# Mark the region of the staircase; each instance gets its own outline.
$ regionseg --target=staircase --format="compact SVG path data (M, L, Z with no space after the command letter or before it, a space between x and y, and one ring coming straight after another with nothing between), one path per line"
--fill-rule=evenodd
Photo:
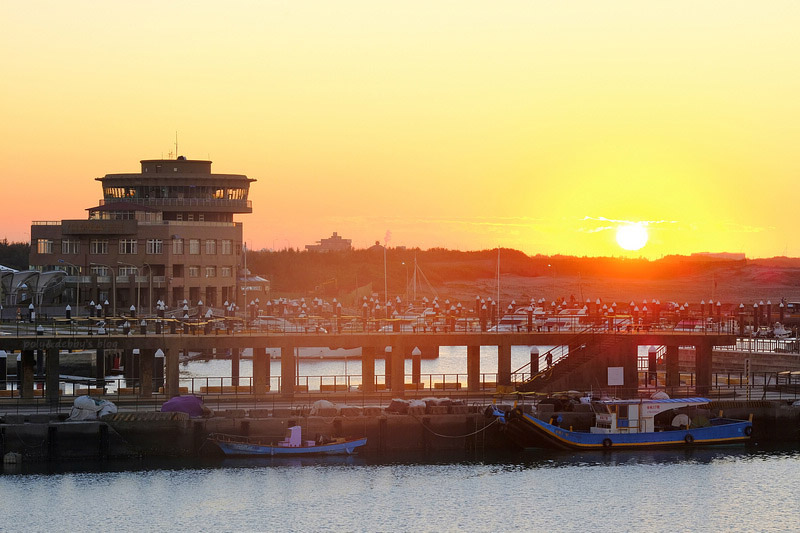
M595 333L587 331L578 334L566 344L570 346L579 346L579 348L570 352L556 361L553 365L521 381L516 389L521 392L541 392L548 388L558 387L559 383L588 362L594 360L598 355L612 351L616 351L624 336L619 335ZM530 374L530 363L513 373L523 375L527 369ZM539 360L546 359L546 353Z

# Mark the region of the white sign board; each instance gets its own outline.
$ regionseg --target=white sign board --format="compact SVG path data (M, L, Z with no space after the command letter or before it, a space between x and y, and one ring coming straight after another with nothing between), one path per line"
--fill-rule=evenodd
M624 386L624 367L608 367L608 386Z

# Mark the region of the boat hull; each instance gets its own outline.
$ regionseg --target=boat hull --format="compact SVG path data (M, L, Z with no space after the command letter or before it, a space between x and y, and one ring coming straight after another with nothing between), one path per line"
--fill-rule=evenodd
M743 443L749 440L752 430L752 422L726 419L714 419L711 426L706 427L639 433L596 433L573 431L555 426L522 412L515 410L504 416L509 436L521 447L536 447L577 450L630 449L669 448L692 446Z
M212 438L226 456L301 456L324 455L350 455L354 453L355 449L366 444L368 439L364 438L347 441L312 446L292 447L276 446L234 441L226 439Z

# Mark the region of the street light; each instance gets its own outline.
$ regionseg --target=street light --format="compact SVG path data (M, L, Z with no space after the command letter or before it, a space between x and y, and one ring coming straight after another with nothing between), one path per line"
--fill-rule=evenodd
M80 304L80 286L81 276L80 267L77 266L70 262L66 261L62 259L58 259L58 262L68 265L72 267L77 270L78 277L76 287L76 316L79 316Z
M112 317L116 317L116 274L114 270L111 266L104 264L91 262L89 266L101 266L106 268L110 271L112 282Z
M136 265L120 261L117 261L118 264L128 266L136 269L136 273L135 275L137 295L136 302L136 307L139 312L141 312L140 301L140 277L139 275L140 271L140 267Z

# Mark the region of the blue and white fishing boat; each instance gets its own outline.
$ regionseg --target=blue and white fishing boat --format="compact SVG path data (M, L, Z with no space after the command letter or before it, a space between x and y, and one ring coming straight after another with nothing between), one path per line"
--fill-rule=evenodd
M522 447L540 447L579 450L631 448L645 449L652 448L742 443L750 439L752 431L752 420L739 420L724 418L708 418L699 414L692 418L685 411L711 403L708 398L681 398L677 399L652 399L612 400L593 402L595 413L595 424L588 431L576 431L561 427L558 418L543 421L516 408L505 413L494 408L492 414L505 424L510 437Z
M300 426L293 426L288 429L288 433L285 439L276 443L263 443L259 438L221 434L217 433L209 435L208 439L216 443L226 456L297 456L320 455L348 455L353 454L355 449L366 444L367 438L349 440L341 438L333 439L324 439L319 442L312 440L302 440L302 431Z

